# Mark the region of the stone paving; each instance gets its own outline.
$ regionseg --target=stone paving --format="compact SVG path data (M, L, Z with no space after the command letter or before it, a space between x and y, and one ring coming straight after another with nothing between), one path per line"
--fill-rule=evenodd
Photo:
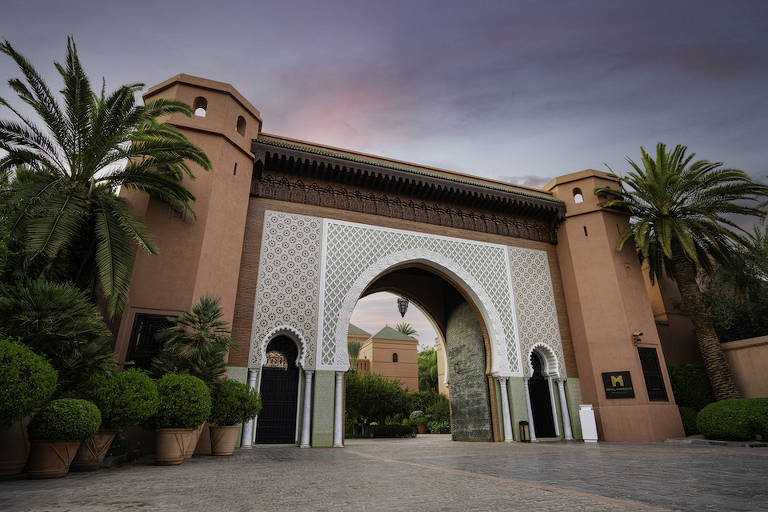
M75 473L58 480L34 481L17 478L0 482L0 511L67 511L142 510L179 511L356 510L365 511L396 510L440 511L451 510L520 510L533 511L598 510L768 510L768 448L742 448L657 444L601 444L592 447L579 443L496 444L451 442L447 436L430 436L401 440L348 440L346 449L299 449L292 446L264 447L237 451L233 457L198 456L174 468L137 463L86 474Z

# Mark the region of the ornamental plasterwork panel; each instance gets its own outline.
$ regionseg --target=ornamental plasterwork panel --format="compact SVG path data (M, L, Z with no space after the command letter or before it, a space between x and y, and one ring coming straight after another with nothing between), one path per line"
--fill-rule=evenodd
M362 291L379 274L392 266L409 261L418 261L440 269L454 277L472 297L483 314L491 338L492 356L492 373L499 375L521 375L522 371L516 334L513 297L511 292L508 260L505 246L326 219L324 227L323 284L318 331L322 334L318 352L318 368L346 370L348 366L346 343L349 318Z
M317 322L320 281L322 219L270 211L265 213L250 346L249 368L260 368L264 362L266 344L276 334L287 334L301 345L298 364L305 368L315 368Z
M529 358L531 352L535 347L544 357L550 373L557 372L558 377L565 377L565 370L561 339L551 280L548 258L546 251L508 247L511 276L516 308L518 331L522 357L524 361L523 368L524 376L532 376L532 370ZM557 360L552 362L552 355Z

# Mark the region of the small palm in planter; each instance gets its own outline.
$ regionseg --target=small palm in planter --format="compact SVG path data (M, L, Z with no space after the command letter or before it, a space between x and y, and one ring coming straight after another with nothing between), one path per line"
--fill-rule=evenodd
M183 375L169 373L160 378L157 382L159 405L157 412L150 422L157 428L155 438L155 456L157 465L173 465L180 464L184 458L184 452L193 441L195 430L202 425L209 416L211 411L211 397L208 389L204 382L196 377L187 374Z
M42 407L40 411L32 420L29 426L29 432L33 443L28 466L28 475L32 478L53 478L65 476L81 442L96 433L101 423L101 415L96 405L89 401L78 399L59 399L50 402Z
M90 471L99 469L110 446L119 429L140 424L155 414L159 405L157 385L148 375L138 369L129 369L118 373L94 378L88 391L82 393L83 397L92 401L99 407L102 417L102 422L98 432L83 442L71 467L72 471Z
M8 339L0 338L0 448L0 477L20 473L26 464L30 447L27 429L31 412L49 399L55 390L57 382L57 373L44 357L37 354L21 343Z
M250 419L254 418L260 411L262 407L262 402L256 390L251 390L246 384L228 379L216 384L213 389L211 414L209 418L211 437L211 449L213 455L231 455L234 451L240 429L239 425Z

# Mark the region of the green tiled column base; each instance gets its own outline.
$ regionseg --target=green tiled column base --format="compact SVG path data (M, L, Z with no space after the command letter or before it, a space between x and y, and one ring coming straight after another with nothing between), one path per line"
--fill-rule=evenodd
M510 377L508 380L508 393L513 436L515 441L520 441L519 426L519 421L528 421L527 407L526 403L524 379L520 377Z
M579 415L579 405L582 401L580 383L578 378L569 378L565 381L565 390L570 413L571 424L574 438L580 440L583 438Z
M327 370L317 370L314 374L314 387L312 421L311 430L311 447L333 447L333 425L334 403L335 371Z

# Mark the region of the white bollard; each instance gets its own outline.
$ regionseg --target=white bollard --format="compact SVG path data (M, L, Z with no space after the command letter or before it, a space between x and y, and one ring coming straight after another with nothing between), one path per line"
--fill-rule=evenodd
M598 440L598 433L593 409L591 404L579 404L579 415L582 431L582 436L585 443L596 443Z

